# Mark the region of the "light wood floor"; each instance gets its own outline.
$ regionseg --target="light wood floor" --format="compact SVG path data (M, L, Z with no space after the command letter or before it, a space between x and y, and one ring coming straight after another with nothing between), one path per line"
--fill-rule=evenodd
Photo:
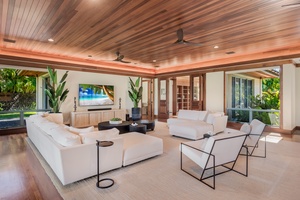
M37 159L30 148L27 144L25 140L26 134L14 134L12 135L0 136L0 199L13 199L17 200L22 199L31 199L29 200L46 199L57 200L62 199L54 186ZM300 142L300 131L297 131L295 135L287 135L281 134L284 140Z

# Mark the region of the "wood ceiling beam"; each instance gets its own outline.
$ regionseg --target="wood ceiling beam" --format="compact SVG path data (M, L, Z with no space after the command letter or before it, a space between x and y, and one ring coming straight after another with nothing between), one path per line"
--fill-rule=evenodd
M166 73L164 74L157 74L156 77L162 77L179 76L183 76L193 74L201 73L205 73L221 71L233 71L246 69L263 68L267 67L280 66L284 64L289 64L293 62L289 59L285 60L277 61L257 61L257 63L249 63L245 62L243 63L227 64L209 67L196 69L183 71Z

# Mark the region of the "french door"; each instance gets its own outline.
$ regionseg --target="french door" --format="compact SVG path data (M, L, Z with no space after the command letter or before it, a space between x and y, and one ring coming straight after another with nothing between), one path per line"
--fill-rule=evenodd
M169 79L158 79L158 120L162 121L166 121L169 117Z

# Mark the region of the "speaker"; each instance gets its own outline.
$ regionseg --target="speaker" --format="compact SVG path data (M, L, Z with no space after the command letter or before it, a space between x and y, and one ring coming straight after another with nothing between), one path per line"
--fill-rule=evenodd
M93 111L106 110L111 110L113 108L97 108L95 109L88 109L88 111Z

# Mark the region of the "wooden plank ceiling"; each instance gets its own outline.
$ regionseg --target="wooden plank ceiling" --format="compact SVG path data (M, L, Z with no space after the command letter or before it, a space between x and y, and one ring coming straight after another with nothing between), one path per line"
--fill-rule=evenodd
M7 64L32 67L44 68L48 65L63 69L122 74L130 74L138 72L144 76L151 76L176 72L237 64L287 60L300 57L300 7L283 7L286 5L300 2L296 0L232 0L228 1L214 0L175 0L169 1L147 0L24 0L0 0L0 64ZM200 45L174 44L177 39L177 31L180 27L183 31L183 40ZM116 52L120 52L119 60L130 62L126 63L114 61L117 57ZM54 42L49 42L50 37Z

